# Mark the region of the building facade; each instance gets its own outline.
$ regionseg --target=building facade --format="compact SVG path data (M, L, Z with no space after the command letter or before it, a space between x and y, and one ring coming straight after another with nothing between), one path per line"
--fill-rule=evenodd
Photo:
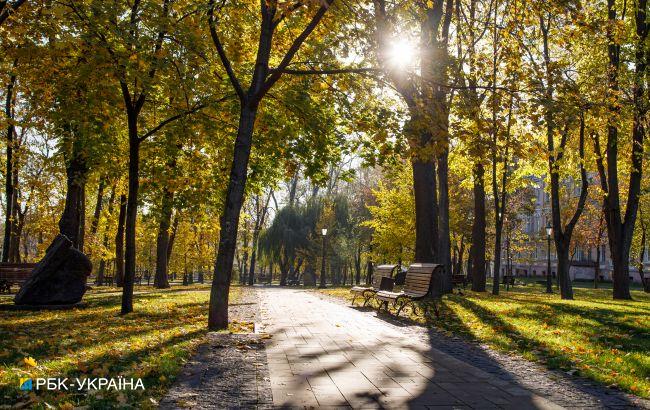
M517 216L516 221L504 221L503 246L500 274L504 275L510 272L516 276L545 278L547 274L548 239L546 229L550 221L551 207L549 195L545 188L544 180L540 178L531 178L532 182L529 193L531 206L517 210ZM611 281L613 268L605 229L600 242L600 250L593 246L576 246L570 256L571 260L570 275L572 280L593 281L597 273L600 281ZM557 266L557 260L552 236L550 242L551 266L551 274L556 278ZM632 282L641 283L641 279L637 266L630 264L630 278ZM644 272L650 271L650 258L646 249L644 260Z

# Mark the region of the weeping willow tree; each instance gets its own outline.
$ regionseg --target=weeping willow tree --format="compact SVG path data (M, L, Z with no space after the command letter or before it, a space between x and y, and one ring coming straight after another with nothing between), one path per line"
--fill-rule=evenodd
M320 216L322 207L319 201L311 201L305 205L286 206L278 212L270 227L263 232L260 237L259 250L266 258L277 263L281 271L280 285L285 287L288 278L296 279L299 275L300 269L313 254L315 246L313 239ZM307 261L310 266L312 261Z

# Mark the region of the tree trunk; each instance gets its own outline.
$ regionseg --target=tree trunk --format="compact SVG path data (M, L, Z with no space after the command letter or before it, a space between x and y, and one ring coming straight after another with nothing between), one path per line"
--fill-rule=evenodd
M86 184L84 183L81 190L80 207L79 228L79 232L78 247L79 251L84 252L85 246L85 238L86 204Z
M173 215L173 221L171 231L169 238L169 243L167 249L167 268L170 262L173 250L173 246L175 242L176 235L177 233L180 220L180 215L178 211Z
M415 201L415 212L416 216L415 225L415 262L428 263L432 263L436 262L436 256L435 249L438 238L436 227L436 221L438 217L434 204L436 186L435 169L433 162L429 161L424 161L417 158L412 158L413 176L413 181Z
M571 262L569 258L569 242L564 242L559 245L556 241L556 246L558 278L561 298L565 300L573 300L573 293L570 275L570 270Z
M472 250L472 290L478 292L482 292L486 291L485 253L486 233L485 200L484 175L484 167L482 163L478 162L475 166L474 173L474 219L472 229L472 241L473 245Z
M161 208L161 217L160 217L156 248L156 268L154 280L154 286L161 289L170 287L168 277L168 262L167 258L168 254L171 219L173 208L173 203L174 193L166 186L163 192Z
M645 291L649 291L645 285L644 274L644 261L645 257L646 237L646 228L645 224L641 218L640 222L642 234L640 246L640 250L638 266L639 275L643 286Z
M241 110L228 188L225 198L223 212L220 223L220 239L215 266L211 291L208 324L209 329L214 330L226 329L228 325L228 302L234 256L236 246L237 234L240 213L243 201L254 126L257 113L257 106L253 107L244 104Z
M74 247L79 248L81 236L81 220L83 216L82 208L83 206L83 194L86 176L88 171L85 154L81 153L77 140L73 144L73 151L66 165L67 187L65 205L64 210L59 222L60 233L64 235L72 241Z
M104 255L102 255L100 260L99 267L97 273L96 284L103 284L106 265L106 261ZM113 184L109 198L108 209L108 214L111 215L113 210L114 202L115 198L116 188L115 184ZM103 238L102 245L105 250L108 246L108 239L109 241L108 232L108 226L107 226L104 233Z
M601 254L600 245L598 245L596 249L596 263L594 269L594 289L598 289L598 285L600 277L600 262Z
M119 199L119 206L118 223L115 240L115 280L116 286L120 287L123 286L124 280L124 243L125 227L127 203L127 199L126 195L122 194Z
M94 210L93 217L91 224L91 228L90 231L91 235L96 235L98 228L99 220L101 213L103 200L103 196L105 184L104 178L101 178L98 187L97 194L97 198Z
M20 253L19 249L20 243L20 237L22 230L24 221L21 217L21 214L19 200L18 175L19 171L15 163L14 165L12 174L13 182L13 203L11 208L13 213L12 217L11 236L9 248L9 262L14 263L20 263Z
M255 271L257 252L257 238L254 238L253 243L253 248L251 254L251 259L249 273L247 282L250 287L254 284Z
M6 203L5 218L5 224L3 246L2 262L8 262L10 249L12 230L12 218L14 214L13 208L14 200L14 188L13 167L14 163L13 155L15 128L13 122L10 122L7 128L6 135L6 160L5 183L5 199ZM6 92L5 114L8 119L13 119L14 89L16 82L16 75L12 73ZM17 63L14 62L14 69Z
M355 255L354 265L355 271L355 283L356 285L360 285L361 281L361 262L362 246L360 242L357 247L357 251Z
M633 94L634 107L633 114L632 145L630 152L630 170L629 184L626 195L625 216L621 214L618 168L619 159L618 154L618 122L621 109L619 80L620 60L620 46L617 41L614 23L617 19L616 0L607 0L608 22L607 28L608 52L608 87L609 95L606 156L607 160L607 173L604 181L605 172L602 162L598 163L603 186L605 193L604 204L613 268L613 299L631 300L629 285L629 265L630 249L637 215L641 185L646 116L648 108L646 92L646 41L648 36L647 15L647 0L635 2L636 41L635 50L635 64Z
M121 313L122 315L127 314L133 311L133 293L136 263L136 230L138 201L139 181L139 165L140 141L138 136L137 119L137 115L131 112L128 117L129 127L129 161L128 184L128 192L125 227L125 259L124 280Z
M446 293L452 293L453 287L451 280L452 269L451 264L451 249L449 219L449 197L448 174L448 158L447 147L444 152L438 159L438 190L439 234L438 236L439 240L438 247L439 263L443 264L445 268L445 273L443 277L443 288Z
M458 275L462 275L463 273L464 256L465 250L465 237L461 235L461 241L458 253L458 258L456 270L456 274Z
M18 200L18 193L13 197L15 197L16 201L14 205L14 209L15 215L13 219L12 236L11 242L10 249L9 261L13 263L21 263L20 246L22 233L24 227L26 210L21 212L20 207ZM14 175L16 176L18 172L14 171ZM17 188L17 182L13 185Z

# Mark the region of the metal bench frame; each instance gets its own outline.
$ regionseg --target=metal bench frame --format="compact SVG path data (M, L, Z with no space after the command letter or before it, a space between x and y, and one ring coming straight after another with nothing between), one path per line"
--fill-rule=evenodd
M437 290L432 289L433 276L437 271L441 270L440 275L444 274L444 265L438 264L432 264L416 263L410 265L407 272L404 288L400 293L392 292L380 291L375 294L375 298L379 301L378 313L380 312L383 305L388 312L388 303L392 302L393 308L397 309L396 315L399 316L402 310L408 306L410 306L414 314L418 314L417 310L418 306L416 302L432 296L433 307L435 316L439 318L439 310L436 299L441 297L442 293L441 289ZM430 316L429 311L429 305L421 309L426 316Z
M390 265L386 264L384 265L379 265L373 269L373 280L372 287L362 287L356 286L351 288L350 291L354 295L351 303L353 306L357 296L362 296L364 299L363 307L365 307L376 293L381 290L381 283L384 278L392 278L393 273L398 265Z

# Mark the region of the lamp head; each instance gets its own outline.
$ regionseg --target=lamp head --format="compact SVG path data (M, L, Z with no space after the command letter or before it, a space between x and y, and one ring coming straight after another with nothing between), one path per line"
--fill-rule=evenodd
M546 232L548 237L549 235L549 238L552 234L553 230L549 222L546 227Z
M325 236L327 235L328 230L327 228L323 228L322 231L322 235Z

